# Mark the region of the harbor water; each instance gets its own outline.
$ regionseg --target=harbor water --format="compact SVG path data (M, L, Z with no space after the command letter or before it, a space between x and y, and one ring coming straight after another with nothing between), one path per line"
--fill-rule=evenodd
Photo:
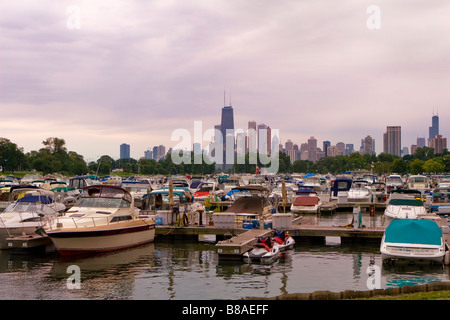
M341 243L339 238L327 238L325 242L318 243L306 242L297 242L294 249L286 252L280 259L269 265L250 263L239 261L219 261L214 244L206 242L166 241L156 240L155 243L113 253L84 257L63 258L56 254L38 255L17 255L4 251L0 252L0 299L51 300L67 299L72 300L187 300L238 299L249 297L272 297L287 293L308 293L320 290L328 290L336 292L347 290L369 290L370 284L385 288L450 280L449 266L386 266L382 264L378 243L360 244ZM345 225L352 221L352 213L340 212L332 215L305 215L302 224ZM363 214L363 224L381 225L382 215L378 213L374 216ZM370 266L375 266L377 279L367 273Z

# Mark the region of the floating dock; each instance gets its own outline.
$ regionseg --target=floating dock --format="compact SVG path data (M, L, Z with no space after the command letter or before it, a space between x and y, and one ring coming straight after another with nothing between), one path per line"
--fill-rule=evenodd
M252 249L257 240L261 236L267 236L272 234L272 229L251 229L237 236L227 239L220 241L216 244L217 252L219 256L219 259L236 260L242 259L242 255L246 252Z
M37 251L52 251L53 244L51 240L48 236L44 236L37 234L27 235L11 237L6 239L7 245L11 253L22 254L26 254L31 253Z

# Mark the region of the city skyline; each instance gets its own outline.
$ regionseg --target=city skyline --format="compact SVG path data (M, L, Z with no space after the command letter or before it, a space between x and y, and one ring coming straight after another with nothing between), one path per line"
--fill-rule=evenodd
M450 3L434 0L423 3L411 3L405 0L387 3L353 0L341 5L329 0L318 3L255 1L208 2L196 0L187 3L179 0L142 2L76 1L72 4L80 10L69 11L69 4L60 2L24 0L5 4L0 12L1 68L0 73L0 134L28 152L42 148L42 142L50 136L65 139L67 149L83 155L86 161L96 160L103 155L119 158L119 145L124 142L131 145L131 158L140 158L149 147L161 145L172 146L171 133L180 127L192 131L195 121L202 121L205 130L218 124L223 103L222 91L232 92L235 128L247 129L248 121L268 124L272 130L279 130L281 143L289 139L300 145L313 135L318 141L343 142L359 147L361 139L370 136L376 141L376 154L382 153L383 136L387 126L400 126L402 130L402 145L410 148L422 137L428 142L431 115L439 111L441 136L449 137L447 94L450 43L443 36L450 27L446 14ZM380 28L370 28L371 14L367 9L373 5L380 7Z

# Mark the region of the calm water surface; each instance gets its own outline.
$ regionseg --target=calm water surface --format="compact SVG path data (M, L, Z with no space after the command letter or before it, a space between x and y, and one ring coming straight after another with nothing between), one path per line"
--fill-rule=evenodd
M242 262L228 262L219 261L213 243L158 242L119 252L83 258L62 258L56 255L34 256L11 255L8 251L0 252L0 299L63 299L80 300L84 299L151 300L181 300L238 299L246 297L270 297L286 293L307 293L319 290L341 291L346 290L367 290L367 269L372 261L381 269L381 287L386 288L398 286L422 284L435 281L449 281L449 267L402 266L388 267L382 265L378 244L361 245L341 244L339 239L328 237L326 243L297 243L294 249L286 253L277 261L271 265L253 264ZM332 216L320 216L313 215L304 217L303 223L331 225L344 225L351 222L352 214L338 213ZM73 275L67 268L73 265L78 266L81 273L80 289L68 289L67 279ZM378 214L374 217L364 216L363 223L367 225L380 225L382 216Z

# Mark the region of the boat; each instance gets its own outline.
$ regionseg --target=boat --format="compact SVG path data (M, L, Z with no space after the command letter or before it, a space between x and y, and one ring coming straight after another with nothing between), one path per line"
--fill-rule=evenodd
M338 201L338 203L346 203L347 201L348 195L348 191L350 190L352 183L352 179L348 178L335 178L337 179L331 181L330 192L330 201Z
M63 204L54 201L54 193L50 191L37 188L26 188L22 187L16 188L12 187L9 197L9 204L0 215L0 249L8 249L7 240L9 238L19 236L32 236L40 233L40 229L51 223L67 209Z
M275 234L273 238L274 245L278 246L280 251L282 252L293 248L295 241L290 235L287 231L281 230L275 230Z
M446 177L441 178L438 183L437 187L443 187L441 188L447 187L445 188L450 188L450 177L446 176Z
M99 253L113 251L131 247L154 241L155 233L155 220L151 217L139 217L138 209L134 207L134 200L129 191L117 186L103 184L85 187L78 201L63 217L59 217L43 229L52 241L60 255L69 255Z
M391 189L401 188L405 185L404 184L402 177L400 175L392 174L387 177L385 181L386 187L386 188L390 190Z
M279 186L275 187L272 191L268 197L270 198L268 199L276 199L274 198L282 199L283 197L283 188L280 184ZM292 203L296 197L296 191L291 187L286 187L288 186L285 187L286 193L286 204Z
M413 262L426 262L443 264L445 255L445 243L442 231L436 222L431 220L398 219L391 222L389 226L385 230L380 247L382 262L397 261L401 261L409 263Z
M320 176L319 178L318 176L311 174L307 175L305 175L303 179L303 183L302 186L307 187L309 187L317 191L322 191L323 189L323 185L321 182Z
M204 202L206 198L208 198L213 195L220 195L221 191L216 189L215 184L214 182L201 182L193 192L194 200Z
M253 247L250 251L243 253L243 257L249 261L258 261L263 263L272 262L279 258L280 246L276 245L269 236L260 236L257 240Z
M274 207L267 198L262 196L252 195L253 196L239 197L225 210L225 213L230 214L230 213L234 214L235 220L234 222L238 225L243 225L244 220L250 219L255 220L271 220L273 215ZM217 214L219 215L222 213L218 212Z
M389 200L387 204L384 212L384 216L387 220L389 222L395 219L418 219L427 216L428 213L424 205L423 201L418 199L402 198L395 198Z
M438 187L433 190L432 195L430 207L431 212L440 215L446 215L450 214L450 186L446 187L445 186L443 187Z
M292 204L290 209L292 213L298 214L303 213L320 213L320 207L322 203L320 198L317 193L317 192L312 189L308 188L299 188L296 193L297 197Z
M365 180L354 180L351 187L348 191L347 200L349 202L373 202L373 193L369 183Z
M431 189L430 188L430 181L428 177L421 175L410 175L407 181L407 188L410 189L420 190L423 194Z
M145 182L140 183L139 181L128 181L122 183L121 187L125 189L130 192L134 199L134 204L137 208L141 208L144 195L149 194L152 190L152 189L149 183L143 183Z

